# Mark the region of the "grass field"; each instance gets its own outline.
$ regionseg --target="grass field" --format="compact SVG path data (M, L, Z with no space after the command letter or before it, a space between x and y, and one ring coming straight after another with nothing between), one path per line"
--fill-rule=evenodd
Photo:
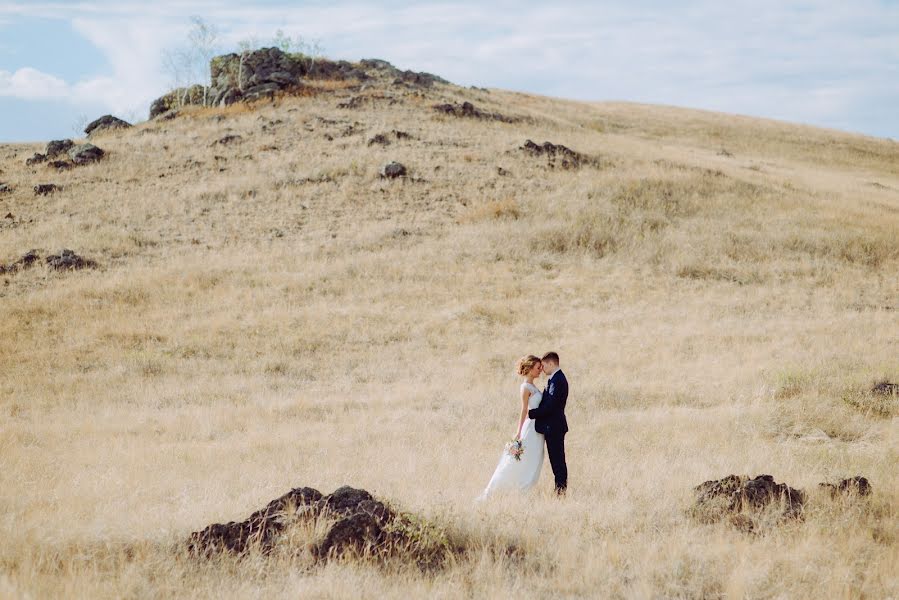
M0 302L0 597L322 597L899 598L899 399L870 394L874 382L899 379L899 143L772 121L656 106L572 102L497 90L331 89L259 105L199 110L92 140L109 153L102 162L64 172L23 164L39 145L0 144L0 179L13 186L0 208L0 264L30 251L69 248L99 263L96 269L59 273L42 266L3 275ZM196 562L176 544L208 523L240 519L292 487L306 485L328 492L343 484L355 485L447 526L470 550L437 573L349 560L315 566L305 553ZM536 494L474 506L517 422L517 358L556 349L569 380L569 497L553 498L548 463ZM687 516L695 484L730 474L767 474L813 494L804 520L747 535L727 526L697 524ZM563 144L594 159L580 169L561 169L518 149L528 139ZM831 502L815 491L817 483L862 474L875 491L867 502ZM430 105L452 99L521 119L513 124L440 115ZM404 162L411 177L392 181L377 177L382 164ZM384 147L366 142L393 129L410 134ZM64 187L56 195L33 196L32 185L52 182ZM509 541L524 550L514 561L495 550ZM362 96L359 109L336 108L351 95ZM210 145L228 133L243 137L234 143Z

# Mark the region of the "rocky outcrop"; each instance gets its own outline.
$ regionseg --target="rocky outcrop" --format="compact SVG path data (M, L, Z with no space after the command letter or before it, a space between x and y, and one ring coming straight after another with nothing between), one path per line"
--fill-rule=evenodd
M564 169L574 169L584 165L596 163L594 160L567 147L560 144L556 144L546 141L542 144L538 144L528 139L520 149L533 156L538 157L545 157L549 166L552 168L559 166Z
M57 254L48 255L45 259L46 264L51 268L57 270L75 270L87 268L92 268L98 266L95 261L85 258L68 249L63 249Z
M515 123L520 121L520 118L503 115L499 113L486 112L475 107L472 103L466 101L460 104L453 103L438 104L433 106L434 110L440 113L452 116L472 118L486 120L493 120L508 123Z
M366 490L344 486L327 495L308 487L295 488L253 513L245 521L211 525L190 535L186 544L190 553L198 557L208 557L225 552L240 555L254 549L268 555L281 543L290 544L289 528L315 520L325 521L329 524L325 535L308 546L312 556L318 562L350 553L361 554L382 558L399 557L423 567L438 567L451 553L464 551L460 547L452 545L445 531L408 514L397 512L385 503L375 498Z
M105 115L88 124L85 128L84 132L89 138L104 132L121 129L126 129L133 126L129 123L111 115Z
M762 475L752 478L746 476L730 475L722 479L707 481L694 488L695 501L689 512L697 520L708 523L724 520L741 530L749 532L757 530L765 513L776 522L792 519L801 519L808 497L804 491L793 488L784 483L777 483L771 475ZM857 476L834 484L823 483L818 486L834 497L845 495L849 497L868 496L871 492L871 485L865 477Z
M303 54L287 53L278 48L271 47L240 54L232 53L214 57L210 63L210 87L199 85L177 89L155 100L150 107L150 119L186 105L224 106L240 101L249 101L272 97L276 94L300 90L311 80L354 80L362 82L374 79L411 86L429 87L437 83L449 83L435 75L398 69L386 61L369 59L355 63L312 58Z
M86 165L100 160L106 153L98 147L90 143L74 147L69 150L69 157L75 165Z
M74 146L74 142L70 139L64 139L62 140L55 140L48 142L46 150L46 156L49 158L55 158L58 156L67 154L70 149Z
M96 267L96 262L78 255L72 250L65 249L56 254L52 254L45 257L45 262L49 268L56 270L73 270ZM31 250L17 260L5 265L0 264L0 274L12 273L32 267L40 261L40 253L36 250Z

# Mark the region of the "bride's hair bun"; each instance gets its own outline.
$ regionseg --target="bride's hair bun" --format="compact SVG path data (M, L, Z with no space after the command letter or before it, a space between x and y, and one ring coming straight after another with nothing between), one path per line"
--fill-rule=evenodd
M527 374L535 365L541 362L541 359L539 357L532 355L528 355L523 357L518 361L517 368L518 375L523 376Z

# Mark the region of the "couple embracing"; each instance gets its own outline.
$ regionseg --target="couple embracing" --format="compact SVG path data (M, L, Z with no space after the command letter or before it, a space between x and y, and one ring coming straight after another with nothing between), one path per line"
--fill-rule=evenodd
M567 488L567 468L565 456L564 439L568 429L565 411L568 394L568 381L559 367L559 355L551 351L541 358L531 355L522 358L518 364L518 372L525 380L521 385L521 399L522 407L516 437L506 448L492 477L479 499L483 500L494 493L503 490L528 490L538 482L543 463L545 446L555 479L555 491L563 496ZM549 376L545 388L542 392L534 383L544 373Z

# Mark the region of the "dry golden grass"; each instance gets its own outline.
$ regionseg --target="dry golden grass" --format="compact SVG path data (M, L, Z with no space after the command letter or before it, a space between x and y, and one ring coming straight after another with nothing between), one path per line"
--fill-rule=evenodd
M899 379L899 150L893 142L781 123L664 107L578 103L513 93L445 88L429 92L368 89L359 110L336 109L351 93L336 87L323 93L144 124L94 141L110 153L102 163L61 173L22 164L38 145L0 146L0 178L17 188L0 202L0 261L10 262L31 248L70 248L102 264L97 270L58 274L41 267L5 276L0 293L0 597L525 597L886 598L899 596L899 451L896 400L868 394L874 381ZM473 550L440 573L347 560L315 567L301 553L199 563L186 558L176 543L210 522L242 518L291 487L307 484L327 492L342 484L356 485L451 527ZM524 353L558 350L571 383L569 448L570 494L562 503L551 496L548 464L537 494L473 506L517 417L515 360ZM812 491L818 482L864 473L875 489L868 503L833 503L815 495L803 522L750 535L688 519L692 485L732 473L761 473ZM562 171L516 149L527 139L560 143L599 159L599 166ZM429 104L465 98L490 111L527 118L516 124L438 116ZM377 170L391 159L408 165L410 179L381 181ZM369 137L396 129L413 136L384 147L367 145ZM30 187L43 181L64 185L63 193L34 198ZM511 560L495 550L510 540L525 552ZM227 133L243 136L237 144L209 146Z

